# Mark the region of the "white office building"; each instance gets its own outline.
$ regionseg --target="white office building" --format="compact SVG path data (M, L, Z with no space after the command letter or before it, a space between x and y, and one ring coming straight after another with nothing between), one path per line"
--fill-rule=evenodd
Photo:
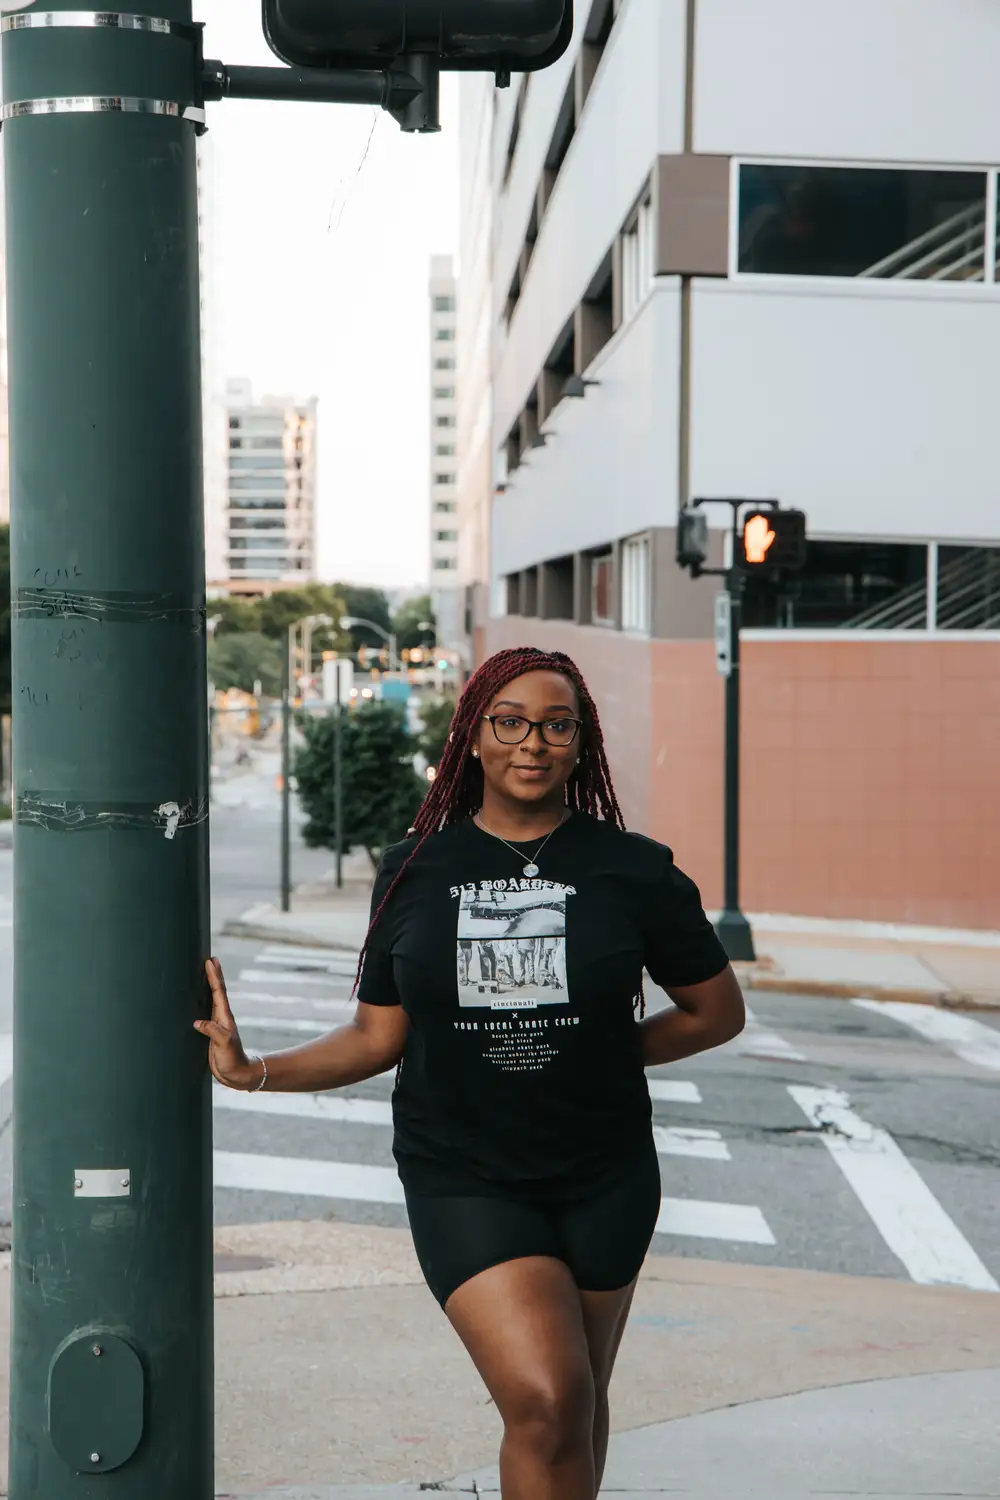
M290 397L266 396L255 402L249 380L230 380L226 388L227 441L225 575L218 583L232 594L261 595L283 587L316 581L315 503L317 398L299 402Z
M459 304L491 281L492 485L472 485L490 534L489 605L476 611L477 654L526 641L561 647L579 659L606 711L605 734L628 819L675 845L714 903L721 899L722 687L713 661L715 579L691 580L674 561L677 509L698 496L773 499L806 512L811 542L806 569L780 589L750 588L744 656L744 905L753 909L970 927L1000 925L1000 809L994 790L1000 740L1000 487L994 432L1000 312L997 268L1000 5L967 0L578 0L574 44L555 67L489 94L488 116L476 80L463 81L463 252ZM465 263L476 219L490 221L490 273ZM722 561L725 508L712 509L715 558ZM471 191L478 171L489 185L488 216Z
M453 646L461 630L458 585L457 463L456 436L456 304L457 290L452 257L436 256L431 259L429 286L430 354L430 522L429 555L430 585L440 645Z

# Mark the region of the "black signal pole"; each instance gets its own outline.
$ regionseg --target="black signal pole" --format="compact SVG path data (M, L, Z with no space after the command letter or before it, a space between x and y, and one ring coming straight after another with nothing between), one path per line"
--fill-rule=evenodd
M741 680L740 639L744 577L735 565L726 573L726 595L728 602L728 669L725 680L724 843L724 904L715 929L730 959L753 961L756 956L750 924L740 907L740 761L741 739Z
M731 960L753 961L756 957L751 926L740 906L740 762L741 740L741 628L745 573L740 564L740 518L742 510L777 510L775 501L753 502L746 499L695 499L684 518L705 505L718 504L730 506L732 517L731 539L732 551L729 568L704 567L703 553L678 555L681 566L689 567L693 576L718 576L724 580L726 590L716 598L716 656L718 669L725 679L724 777L724 905L716 924L717 934ZM701 541L693 543L698 550L705 545L708 535L703 532Z

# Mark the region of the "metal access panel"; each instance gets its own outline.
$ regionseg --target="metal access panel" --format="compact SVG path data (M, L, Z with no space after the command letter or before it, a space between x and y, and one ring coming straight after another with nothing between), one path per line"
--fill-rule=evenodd
M548 67L566 51L573 33L573 0L360 0L263 0L263 27L269 46L285 62L298 67L385 68L403 54L426 53L437 58L442 69L496 72L528 72Z
M50 1367L48 1387L49 1431L54 1448L70 1470L80 1474L103 1474L122 1467L136 1452L144 1431L145 1378L141 1360L131 1345L113 1332L94 1329L74 1333L57 1352Z

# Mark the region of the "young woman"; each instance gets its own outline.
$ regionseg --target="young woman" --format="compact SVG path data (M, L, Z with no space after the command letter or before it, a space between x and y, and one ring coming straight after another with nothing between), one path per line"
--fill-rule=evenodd
M399 1065L394 1096L394 1148L418 1258L429 1285L469 1352L504 1421L500 1463L503 1500L596 1500L608 1442L608 1385L636 1283L658 1216L661 1183L643 1067L672 1062L721 1044L740 1032L745 1018L741 992L692 882L677 869L669 848L626 830L611 782L596 708L578 669L567 656L528 648L498 652L473 675L460 699L439 771L407 839L386 851L377 876L354 1020L321 1039L262 1059L244 1052L216 961L208 965L213 1019L195 1024L210 1041L210 1066L220 1083L243 1090L320 1091L354 1084ZM674 1006L645 1018L641 990L643 969L669 994Z

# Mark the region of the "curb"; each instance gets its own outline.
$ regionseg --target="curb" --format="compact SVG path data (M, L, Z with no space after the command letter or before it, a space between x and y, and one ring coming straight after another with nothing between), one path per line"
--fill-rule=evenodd
M1000 997L982 998L956 991L931 992L898 987L808 980L777 976L764 970L744 970L738 962L734 967L743 989L849 1001L855 999L872 999L923 1005L940 1009L992 1012L1000 1012Z
M236 919L224 923L219 932L219 936L247 939L296 947L323 948L338 952L357 954L357 945L331 941L328 935L322 935L298 929L291 931L286 928Z

